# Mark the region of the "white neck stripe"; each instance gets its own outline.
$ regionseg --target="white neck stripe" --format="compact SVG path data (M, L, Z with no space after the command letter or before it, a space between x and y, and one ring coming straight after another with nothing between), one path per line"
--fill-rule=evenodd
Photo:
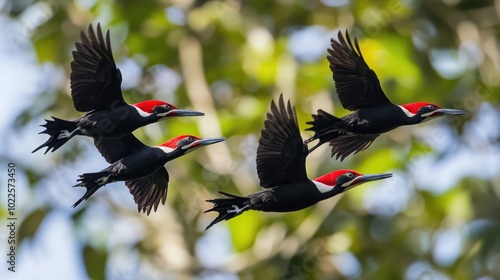
M140 116L145 117L147 117L151 115L151 114L144 111L138 107L134 105L131 106L136 109Z
M326 193L331 191L333 190L333 186L330 186L320 182L313 180L312 181L318 190L319 191L322 193Z
M397 106L400 107L401 110L409 117L415 117L413 116L417 115L412 113L404 107L399 105Z
M174 151L174 149L169 147L161 146L156 146L156 148L158 148L162 150L166 153L172 153L170 152Z

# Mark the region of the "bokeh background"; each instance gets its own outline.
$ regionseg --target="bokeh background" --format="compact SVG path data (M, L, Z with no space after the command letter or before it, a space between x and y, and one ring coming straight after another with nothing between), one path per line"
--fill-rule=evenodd
M500 83L499 26L500 1L487 0L359 1L337 0L224 1L166 0L149 1L77 0L0 0L0 133L3 139L0 148L0 220L0 279L411 279L500 279ZM216 214L201 214L212 206L204 200L218 196L218 190L245 195L259 190L255 167L255 152L269 102L283 92L297 107L300 130L319 107L340 116L347 114L338 101L326 58L330 38L346 28L358 36L366 62L375 70L387 95L398 105L422 100L470 112L467 116L435 120L411 127L403 127L379 137L369 149L340 163L331 159L326 145L308 156L307 170L311 179L335 169L350 168L365 173L393 172L394 178L365 185L305 210L287 214L249 212L203 231ZM48 137L37 134L44 119L53 116L69 119L80 117L71 104L69 85L71 53L82 29L98 22L111 32L112 49L122 74L125 99L131 103L149 99L161 99L181 107L206 112L205 117L170 120L139 129L134 134L149 145L159 144L174 136L187 133L204 137L225 136L227 141L196 152L167 164L171 180L166 204L149 216L138 214L132 197L123 183L111 183L97 192L92 198L75 209L70 207L85 191L71 187L80 173L96 171L107 166L88 138L78 137L53 154L30 153ZM17 186L17 272L7 272L7 191L7 163L15 162Z

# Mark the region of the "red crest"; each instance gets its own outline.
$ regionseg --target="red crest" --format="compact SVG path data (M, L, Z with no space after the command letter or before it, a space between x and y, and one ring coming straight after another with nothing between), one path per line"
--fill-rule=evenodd
M134 106L149 114L153 113L154 108L158 106L167 105L171 107L172 109L176 109L176 107L166 102L159 100L149 100L145 101L134 104L132 105Z
M407 110L412 114L416 114L420 108L424 107L425 106L432 105L436 107L436 109L438 109L442 108L432 103L426 102L413 102L415 103L405 104L400 106L403 107Z
M329 186L334 186L336 183L336 179L340 176L350 172L351 173L352 173L357 177L361 175L359 172L353 170L344 169L340 170L337 170L326 174L315 179L313 180L322 183Z
M190 137L195 140L199 140L200 138L197 137L192 135L182 135L175 137L160 145L165 147L174 149L178 146L178 142L186 138Z

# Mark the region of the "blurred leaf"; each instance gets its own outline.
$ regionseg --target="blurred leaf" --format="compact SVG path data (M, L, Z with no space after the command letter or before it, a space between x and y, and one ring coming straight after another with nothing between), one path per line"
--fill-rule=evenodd
M83 248L83 252L82 252L85 265L89 278L93 280L102 280L106 279L105 276L106 267L108 255L106 251L100 249L96 249L89 245L87 245Z
M239 219L233 219L228 222L229 227L232 233L233 243L236 251L241 251L245 250L249 248L254 244L255 238L257 234L261 228L261 224L263 221L261 217L262 213L258 213L253 211L249 211L240 216Z
M47 210L43 209L37 209L29 214L21 223L18 233L17 237L19 242L20 243L24 242L25 239L30 239L34 237L38 230L41 224L48 213Z

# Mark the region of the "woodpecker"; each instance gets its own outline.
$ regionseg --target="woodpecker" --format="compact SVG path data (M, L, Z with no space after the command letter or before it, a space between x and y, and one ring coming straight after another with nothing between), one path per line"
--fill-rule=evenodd
M256 157L257 171L261 186L264 190L245 197L238 196L223 192L219 192L226 198L207 200L215 205L204 213L214 211L219 214L208 226L205 230L221 221L233 218L248 210L253 210L269 212L288 212L300 210L344 192L366 182L388 178L393 174L363 175L356 171L347 169L334 171L312 180L308 179L305 167L306 157L308 153L307 146L301 138L298 126L295 108L291 108L289 100L286 109L282 94L277 107L273 101L262 131Z
M164 165L168 162L204 146L214 144L225 140L222 138L204 138L202 139L192 135L184 135L178 136L158 146L148 146L139 141L132 133L115 139L111 138L106 138L99 142L98 148L101 153L108 162L113 162L110 166L98 172L92 173L86 173L79 176L78 183L73 187L86 187L86 192L72 207L78 206L82 201L86 200L101 187L111 182L124 181L130 192L133 196L134 200L138 207L138 211L149 215L152 210L156 211L160 202L165 205L169 179L169 175Z
M358 40L354 37L354 47L347 31L344 38L339 30L338 41L331 39L331 47L328 51L328 58L335 83L338 96L342 106L346 109L354 112L341 118L336 117L320 109L313 116L313 121L307 122L311 127L307 129L314 132L313 136L306 141L307 144L319 138L319 142L308 151L311 152L324 143L329 142L331 147L331 156L342 161L351 154L367 149L379 135L394 129L400 126L417 124L433 118L449 115L465 115L466 111L451 109L446 109L428 102L418 102L402 105L395 105L387 97L381 87L376 74L365 62L359 47Z
M46 128L39 134L47 134L51 137L44 143L35 149L33 153L46 146L45 155L49 150L55 151L73 137L77 135L83 135L93 137L95 141L105 137L119 137L129 133L140 127L172 117L189 116L204 116L201 112L179 109L173 105L163 101L155 100L149 100L133 104L127 104L124 100L120 87L122 80L121 72L116 66L113 59L108 29L105 40L99 23L95 34L91 24L88 29L88 36L81 31L81 42L76 42L76 51L72 51L74 59L71 63L71 94L75 110L87 113L74 121L69 121L53 117L41 126Z

